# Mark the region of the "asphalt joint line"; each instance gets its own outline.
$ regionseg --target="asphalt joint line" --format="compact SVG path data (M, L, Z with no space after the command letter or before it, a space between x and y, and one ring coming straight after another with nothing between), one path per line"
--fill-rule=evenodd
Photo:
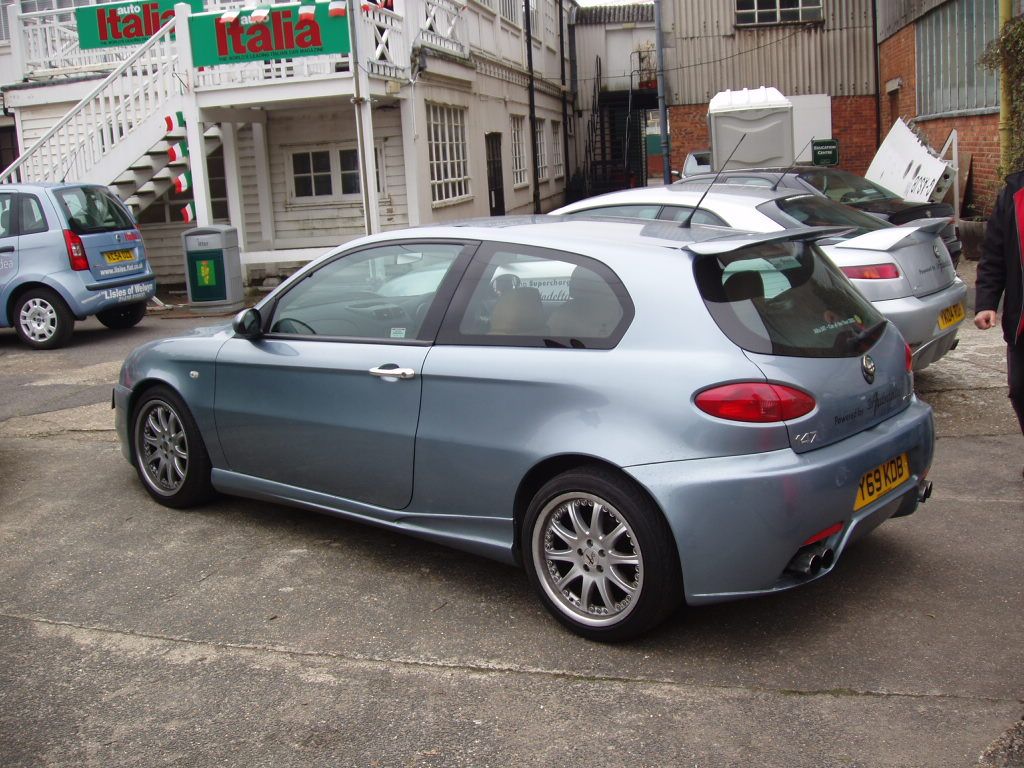
M494 675L523 675L555 680L664 686L709 690L735 691L800 697L861 698L894 698L937 701L941 700L1024 705L1024 699L979 696L948 693L926 693L846 688L820 689L793 689L756 686L688 683L670 679L588 674L507 664L472 664L356 654L346 654L328 651L307 651L281 646L194 639L180 636L140 632L16 614L0 613L0 618L32 624L39 624L83 632L132 638L243 653L265 653L299 659L327 659L359 665L393 665L431 671L461 671L471 674Z

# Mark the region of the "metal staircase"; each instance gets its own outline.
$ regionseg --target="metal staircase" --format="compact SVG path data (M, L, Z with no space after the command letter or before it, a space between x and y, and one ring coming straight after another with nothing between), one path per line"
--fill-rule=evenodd
M168 154L170 147L184 139L184 129L179 126L168 127L167 116L176 114L184 107L188 73L179 71L176 46L172 37L175 22L172 18L147 42L116 68L0 175L0 182L88 182L109 186L138 213L170 189L175 177L187 169L187 157L172 159ZM207 129L201 151L207 154L221 145L219 127Z

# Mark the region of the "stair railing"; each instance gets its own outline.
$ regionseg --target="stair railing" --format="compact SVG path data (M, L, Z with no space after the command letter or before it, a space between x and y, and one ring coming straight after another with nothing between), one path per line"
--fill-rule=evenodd
M185 86L176 72L177 50L172 35L175 21L173 17L131 56L115 69L47 132L35 142L10 166L0 174L0 182L84 180L91 169L126 135L142 122L167 109L168 101L184 92Z

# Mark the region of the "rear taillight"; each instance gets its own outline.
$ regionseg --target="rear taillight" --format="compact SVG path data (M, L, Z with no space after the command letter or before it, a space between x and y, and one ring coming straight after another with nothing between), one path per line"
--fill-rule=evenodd
M841 271L849 278L854 279L895 279L901 277L896 264L884 264L857 266L847 266L841 267Z
M771 423L799 418L813 410L815 406L814 398L802 391L784 385L759 382L743 382L718 386L699 393L694 400L701 410L710 415L727 420L758 423Z
M127 231L125 234L125 241L137 241L141 239L140 233L136 231Z
M88 259L86 255L84 245L80 237L70 230L64 230L64 235L71 268L76 271L84 271L89 269Z
M911 373L913 368L913 353L911 348L909 344L905 344L905 368L908 373Z

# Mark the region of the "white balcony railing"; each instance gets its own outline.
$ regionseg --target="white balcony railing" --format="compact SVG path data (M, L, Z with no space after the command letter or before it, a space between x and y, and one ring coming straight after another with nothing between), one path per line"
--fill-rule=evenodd
M112 71L133 54L137 47L83 50L78 47L78 35L73 7L24 13L15 2L8 10L15 60L25 78L37 80L83 73ZM375 5L357 3L355 31L360 54L369 75L402 79L408 76L411 42L406 34L404 15ZM259 84L295 78L327 77L350 70L349 55L326 55L265 62L261 61L207 68L197 73L196 84L198 88ZM207 0L206 9L210 11L224 11L253 6L254 2L241 0ZM452 4L451 0L412 0L417 6L424 2Z

